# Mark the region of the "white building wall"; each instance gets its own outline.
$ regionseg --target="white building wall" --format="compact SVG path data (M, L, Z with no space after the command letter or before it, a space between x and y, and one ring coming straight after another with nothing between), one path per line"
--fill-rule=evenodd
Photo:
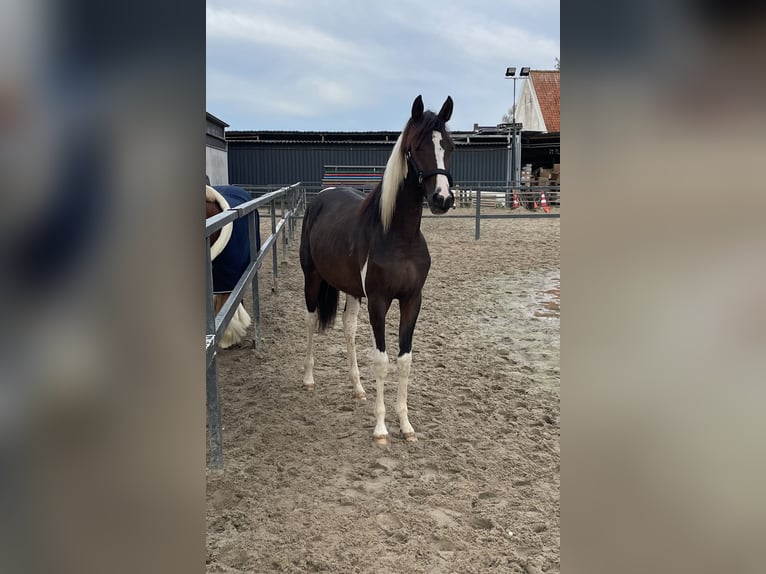
M516 121L522 123L521 131L538 131L545 132L547 131L531 81L525 79L520 93L516 111Z
M228 165L227 152L222 150L206 146L206 173L210 180L210 185L228 185Z

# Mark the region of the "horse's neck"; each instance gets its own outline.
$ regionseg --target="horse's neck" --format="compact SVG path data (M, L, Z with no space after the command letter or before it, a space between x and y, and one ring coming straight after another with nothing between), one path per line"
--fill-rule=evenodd
M393 232L403 239L414 239L419 236L422 216L423 204L423 195L416 178L410 175L405 180L397 195L397 199L389 233Z

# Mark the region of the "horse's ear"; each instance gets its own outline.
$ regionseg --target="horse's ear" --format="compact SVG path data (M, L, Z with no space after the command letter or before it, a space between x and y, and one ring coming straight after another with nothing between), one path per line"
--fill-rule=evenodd
M443 105L439 113L438 112L438 116L445 124L449 121L451 117L453 109L453 102L452 97L448 96Z
M411 114L411 120L416 121L420 120L423 115L424 110L424 106L421 94L414 100L412 107Z

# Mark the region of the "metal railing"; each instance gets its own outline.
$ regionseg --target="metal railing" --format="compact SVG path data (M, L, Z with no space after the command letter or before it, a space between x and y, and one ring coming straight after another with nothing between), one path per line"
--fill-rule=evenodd
M550 212L538 212L542 208L541 199L544 192L548 207L560 207L560 185L535 185L523 181L503 184L488 185L484 184L458 184L454 190L456 207L470 207L472 203L476 209L474 215L456 215L451 217L471 217L475 219L475 239L480 240L482 219L528 218L560 218L560 211ZM501 210L493 213L482 213L482 206L485 202L485 207L492 206ZM482 197L490 199L485 201Z
M546 193L546 201L550 207L560 208L561 185L534 185L527 181L511 182L498 182L467 181L456 183L453 189L457 207L474 207L474 215L458 214L432 215L426 209L423 218L438 217L475 218L475 239L480 240L482 219L529 218L560 218L560 209L550 213L541 212L539 205L542 193ZM303 186L306 204L310 204L314 197L322 190L321 183L308 183ZM514 208L513 197L515 193L519 201L519 209ZM493 206L492 213L482 212L482 207L487 208ZM534 208L534 202L538 202L538 207Z
M283 257L286 257L287 243L294 240L297 216L305 209L306 201L305 191L299 182L264 194L207 219L205 230L206 282L206 393L209 446L209 462L212 466L221 467L223 463L220 402L216 371L217 343L231 320L249 285L252 291L254 331L253 347L261 343L261 323L258 272L269 251L272 255L272 272L274 293L278 292L278 251L276 244L281 235ZM214 232L242 217L248 217L250 261L225 303L216 315L214 311L213 286L209 239ZM271 221L271 233L258 250L256 241L258 220L255 213L263 206L267 206ZM277 203L280 204L281 216L277 222Z

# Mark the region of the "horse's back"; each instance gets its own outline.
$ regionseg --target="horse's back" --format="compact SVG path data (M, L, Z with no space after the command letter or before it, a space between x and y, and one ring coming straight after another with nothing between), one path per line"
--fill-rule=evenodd
M365 247L359 244L357 234L357 223L359 219L359 207L365 198L364 194L352 188L344 187L335 187L322 190L311 203L304 218L301 240L300 257L304 273L314 270L318 271L325 280L339 290L359 296L363 295L360 272L359 250Z
M332 187L324 189L317 194L309 207L309 213L313 212L317 217L320 212L329 211L337 216L345 214L350 215L354 213L365 197L363 193L355 189L348 187Z

